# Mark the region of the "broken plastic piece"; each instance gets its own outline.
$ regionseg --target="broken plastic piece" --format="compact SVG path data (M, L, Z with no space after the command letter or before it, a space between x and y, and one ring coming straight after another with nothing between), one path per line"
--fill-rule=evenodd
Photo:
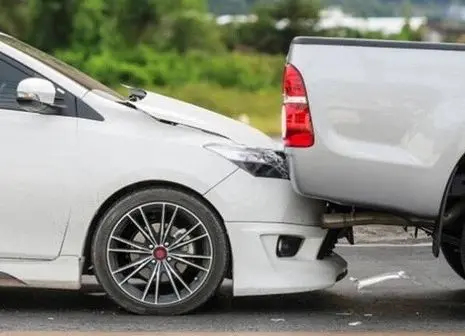
M381 274L366 278L360 280L353 277L349 279L357 284L357 288L359 291L363 289L374 285L378 283L384 282L390 280L398 280L405 279L410 280L416 284L420 284L419 283L415 281L415 279L409 276L403 271L399 271L397 272L393 272Z
M362 322L358 321L354 322L350 322L349 325L350 326L357 326L362 324Z

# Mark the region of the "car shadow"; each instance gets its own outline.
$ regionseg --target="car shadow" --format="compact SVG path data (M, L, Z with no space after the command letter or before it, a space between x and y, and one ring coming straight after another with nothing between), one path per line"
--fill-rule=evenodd
M235 298L222 292L215 296L201 311L206 314L242 314L259 313L273 315L279 314L283 315L287 314L295 316L297 314L343 316L360 316L371 315L388 319L408 319L414 316L428 316L428 318L441 320L455 318L462 321L465 314L465 290L459 290L435 289L412 293L398 293L394 291L387 293L379 293L375 291L366 293L326 290L307 293L266 296L242 297Z
M241 297L233 297L231 287L227 285L222 287L219 292L200 309L190 315L190 318L203 317L217 317L223 315L242 317L251 315L293 317L312 316L338 318L372 317L383 320L396 320L400 322L416 318L426 318L430 321L439 321L455 319L462 321L465 314L465 290L444 290L440 289L419 291L412 293L398 292L394 290L380 292L362 293L350 289L338 290L332 289L307 293L265 296ZM0 309L2 313L17 312L22 312L30 314L39 313L62 313L66 312L79 313L103 313L122 316L130 315L113 303L101 290L98 286L90 286L78 291L56 290L0 288Z

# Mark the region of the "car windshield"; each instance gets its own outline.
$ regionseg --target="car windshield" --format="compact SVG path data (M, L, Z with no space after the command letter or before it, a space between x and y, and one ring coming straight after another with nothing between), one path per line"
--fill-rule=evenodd
M71 79L89 90L98 90L110 95L119 100L126 100L123 96L99 82L82 72L60 60L13 37L4 34L0 34L0 41L38 60Z

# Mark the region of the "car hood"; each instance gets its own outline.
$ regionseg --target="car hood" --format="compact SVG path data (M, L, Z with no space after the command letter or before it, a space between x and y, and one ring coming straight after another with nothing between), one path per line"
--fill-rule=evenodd
M144 97L136 101L131 101L131 103L141 110L158 119L199 129L208 132L217 134L227 138L237 143L251 147L275 149L280 149L279 143L260 131L244 123L189 103L183 102L176 99L152 92L148 91L144 91Z

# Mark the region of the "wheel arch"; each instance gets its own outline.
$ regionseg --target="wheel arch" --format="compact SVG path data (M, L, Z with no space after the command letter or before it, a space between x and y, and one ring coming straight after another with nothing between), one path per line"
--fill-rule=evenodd
M145 180L128 185L118 190L108 197L100 206L93 217L89 225L85 238L82 254L84 257L83 274L91 274L91 255L92 241L98 226L98 223L118 200L133 192L156 187L170 187L182 191L193 194L203 201L208 208L213 212L225 229L226 234L227 232L224 223L224 219L216 208L205 197L191 188L181 184L173 182L161 180ZM232 279L232 264L233 260L232 251L228 234L227 235L226 239L228 246L227 246L230 258L228 263L226 276Z

